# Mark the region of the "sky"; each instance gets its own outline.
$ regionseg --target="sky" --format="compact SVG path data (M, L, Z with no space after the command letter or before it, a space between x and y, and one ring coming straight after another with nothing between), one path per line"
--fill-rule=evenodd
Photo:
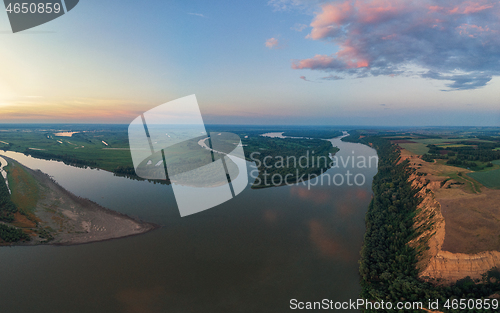
M0 13L0 123L129 123L142 113L162 104L192 94L196 95L205 123L228 124L414 126L500 126L500 2L488 0L465 1L461 0L346 0L337 1L303 0L202 1L136 0L81 0L74 9L58 19L26 31L12 34L6 11Z

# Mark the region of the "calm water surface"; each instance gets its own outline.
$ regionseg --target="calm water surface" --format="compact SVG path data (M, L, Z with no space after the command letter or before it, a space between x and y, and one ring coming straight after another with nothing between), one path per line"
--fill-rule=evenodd
M51 176L64 187L77 195L88 198L106 207L162 225L161 229L139 236L77 246L61 247L48 246L0 248L0 312L91 312L95 313L182 312L289 312L290 298L305 301L320 301L325 298L337 301L346 301L357 298L360 290L358 268L359 253L365 229L364 218L371 196L371 181L377 169L354 169L350 168L330 169L327 174L361 173L367 178L365 186L308 186L298 185L256 190L248 188L234 199L210 210L180 219L171 187L117 177L106 171L74 168L59 162L40 160L11 152L0 152L31 168L40 169ZM377 153L369 147L333 139L332 143L340 149L336 156L373 156Z

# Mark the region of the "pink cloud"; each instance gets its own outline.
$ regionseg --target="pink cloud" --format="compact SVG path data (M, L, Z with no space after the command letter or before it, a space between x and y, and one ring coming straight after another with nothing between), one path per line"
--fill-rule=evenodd
M366 23L374 23L380 21L407 9L402 1L386 0L373 0L367 1L355 0L348 0L342 3L331 3L321 6L322 12L318 13L310 25L313 29L307 38L317 40L335 36L341 26L351 21L358 21Z
M369 61L363 57L358 49L348 40L344 44L339 52L337 52L336 57L341 60L345 63L348 69L353 68L360 68L369 66Z
M304 68L312 69L316 69L321 68L328 67L332 66L335 59L332 57L327 56L323 55L316 55L315 57L298 61L292 65L293 70L294 69L306 69Z
M451 6L446 8L441 6L436 5L428 7L429 11L434 12L438 12L452 14L471 14L483 11L494 7L494 2L487 0L480 0L476 2L470 1L462 1L461 3L457 1L453 1Z
M500 2L492 0L421 0L417 1L391 0L342 0L321 5L310 25L312 29L306 38L336 44L337 51L329 55L319 54L312 57L292 62L292 69L307 69L341 73L356 77L364 77L368 75L400 75L408 71L408 66L415 66L429 70L426 78L454 81L450 86L456 89L469 89L483 86L495 75L500 76L500 67L497 60L500 50L500 42L497 35L500 30ZM458 71L471 74L467 77L453 75Z
M271 39L267 39L265 43L265 46L270 49L275 49L279 46L279 42L278 39L274 38L269 38Z
M436 5L437 6L429 6L429 11L434 12L438 12L444 10L444 8Z
M311 32L307 37L315 40L325 38L329 36L330 34L334 34L338 27L344 23L348 21L353 12L351 1L346 1L341 4L326 4L322 6L322 12L318 14L310 25L313 28Z
M478 3L472 3L472 4L466 7L463 12L465 14L474 13L482 11L488 9L493 8L493 6L492 4L488 5L481 5Z
M384 37L382 37L382 40L389 40L394 39L398 36L396 34L392 34Z
M490 30L488 26L484 27L484 28L480 26L476 25L467 24L463 24L457 27L457 29L460 35L469 37L474 38L481 35L481 33L485 32L489 32L491 31L495 33L498 33L498 31L494 31Z
M355 47L350 46L348 42L346 46L341 47L341 50L334 55L333 56L319 55L314 56L313 58L295 61L291 68L295 69L321 69L328 68L347 69L369 67L369 62L366 58L361 57Z
M375 23L404 11L406 7L402 1L379 0L365 1L359 1L359 0L355 2L355 6L360 20L366 23Z

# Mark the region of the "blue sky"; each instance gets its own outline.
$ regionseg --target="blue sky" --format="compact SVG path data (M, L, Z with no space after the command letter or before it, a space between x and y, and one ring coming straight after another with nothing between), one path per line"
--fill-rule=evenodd
M28 31L12 35L6 12L0 13L0 122L78 122L129 123L139 114L163 103L195 93L206 122L235 124L336 124L413 126L418 125L477 125L500 126L498 59L500 45L493 39L499 26L497 4L490 5L490 1L460 2L456 9L450 1L423 1L425 7L396 6L406 1L378 0L336 1L293 0L257 1L149 1L81 0L75 9L58 19ZM428 16L442 23L418 29L414 26Z

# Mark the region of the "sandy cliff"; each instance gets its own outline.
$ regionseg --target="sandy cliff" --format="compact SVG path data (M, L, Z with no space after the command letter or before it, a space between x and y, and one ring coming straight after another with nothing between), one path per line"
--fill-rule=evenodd
M415 175L412 177L414 185L427 186L421 190L421 195L424 199L418 208L421 210L415 219L415 227L426 229L422 235L409 244L421 246L422 243L427 243L429 249L422 253L418 266L421 271L419 275L422 279L436 283L445 284L450 284L468 276L475 280L481 279L482 275L493 268L500 267L500 252L496 251L490 251L473 254L453 253L442 250L443 243L445 238L445 220L441 211L441 205L436 199L434 191L441 187L440 183L436 181L427 182L425 177L420 177Z

